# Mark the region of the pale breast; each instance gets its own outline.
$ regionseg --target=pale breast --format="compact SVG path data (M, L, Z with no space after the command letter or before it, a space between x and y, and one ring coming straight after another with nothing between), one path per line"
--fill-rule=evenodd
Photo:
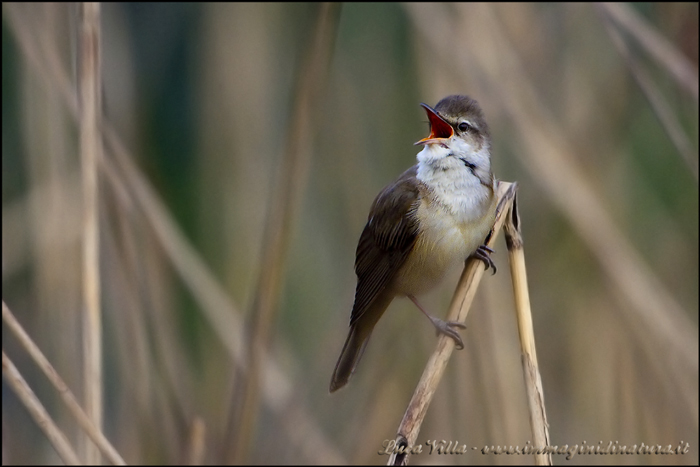
M395 290L400 293L417 295L425 292L436 285L450 268L462 262L482 244L492 225L494 216L486 213L493 210L489 201L481 209L483 215L470 217L464 216L456 216L447 209L433 204L429 207L427 200L423 199L416 213L420 221L419 235L412 251L394 283Z

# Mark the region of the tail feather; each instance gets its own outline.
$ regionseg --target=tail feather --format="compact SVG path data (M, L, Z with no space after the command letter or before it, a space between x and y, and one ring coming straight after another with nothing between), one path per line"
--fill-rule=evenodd
M361 358L366 347L372 332L376 324L394 297L394 293L388 292L379 294L371 304L359 318L351 325L349 333L335 368L330 385L330 393L334 392L347 384Z
M360 332L365 329L354 324L351 328L336 366L333 374L330 386L331 393L346 385L362 356L369 340L371 333L371 329L367 332Z

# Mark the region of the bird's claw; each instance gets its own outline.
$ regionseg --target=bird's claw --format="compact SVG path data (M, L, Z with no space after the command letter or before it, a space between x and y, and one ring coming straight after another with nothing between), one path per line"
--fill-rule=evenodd
M464 344L462 339L460 335L454 328L466 329L466 325L462 323L455 321L444 321L435 317L431 317L431 321L436 329L437 334L443 334L453 339L453 340L458 351L464 348Z
M480 245L472 255L474 257L482 261L485 265L485 269L487 270L490 268L494 269L492 275L496 273L497 269L495 265L490 256L490 253L492 253L495 251L489 247L485 245Z

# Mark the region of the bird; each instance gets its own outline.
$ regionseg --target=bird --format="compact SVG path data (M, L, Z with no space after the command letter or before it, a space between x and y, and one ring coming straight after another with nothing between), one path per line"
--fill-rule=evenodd
M357 284L350 320L350 330L331 377L330 392L334 392L347 384L362 356L375 326L395 297L406 296L428 317L438 333L446 334L454 340L457 348L464 348L464 343L455 328L465 328L462 323L442 320L430 315L415 298L436 286L450 268L472 256L484 262L486 269L492 268L495 275L496 267L490 257L493 250L484 244L496 217L496 180L491 169L491 137L482 110L476 100L464 95L450 95L439 101L434 108L422 103L430 125L430 134L414 144L424 147L416 156L418 162L379 192L372 205L355 253L355 269Z
M482 111L476 100L464 95L450 95L439 101L433 108L422 102L429 121L429 136L416 142L422 149L417 155L417 163L408 169L378 194L371 206L367 221L357 245L355 267L357 282L348 335L334 370L330 385L331 393L345 386L356 369L376 324L395 297L406 296L429 318L439 334L446 334L454 340L457 348L465 347L456 328L466 328L462 323L443 320L430 316L415 298L437 285L450 268L472 256L484 262L486 269L497 270L490 257L493 250L485 245L485 240L491 231L496 215L496 180L491 170L490 133Z

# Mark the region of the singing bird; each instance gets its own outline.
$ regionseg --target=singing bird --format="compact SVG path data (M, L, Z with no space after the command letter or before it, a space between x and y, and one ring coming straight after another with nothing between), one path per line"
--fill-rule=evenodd
M435 286L452 266L470 256L477 257L495 272L496 268L488 254L494 252L483 244L494 223L496 207L496 182L491 170L489 130L478 102L467 96L452 95L442 99L434 108L422 103L430 122L430 135L414 144L424 146L417 156L418 163L407 170L378 194L370 209L368 220L360 237L356 252L355 270L358 279L350 323L350 330L334 371L330 385L331 393L347 384L362 355L375 326L395 296L408 296L431 321L439 333L449 335L459 348L463 348L462 340L455 328L465 328L461 323L444 321L428 314L415 298Z

